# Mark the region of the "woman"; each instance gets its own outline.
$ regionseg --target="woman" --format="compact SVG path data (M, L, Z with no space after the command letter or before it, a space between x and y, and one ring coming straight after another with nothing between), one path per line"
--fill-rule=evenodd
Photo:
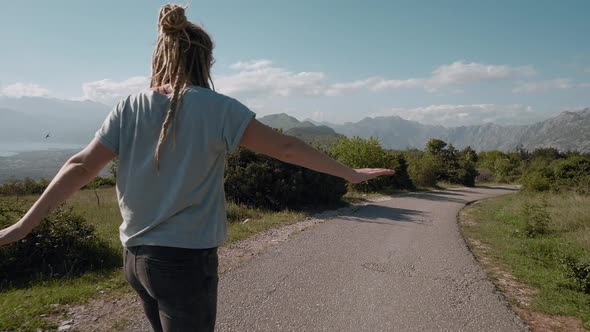
M354 183L394 173L385 169L350 169L295 138L281 134L254 119L255 114L236 100L212 91L211 69L213 44L208 34L199 26L188 22L183 7L176 5L166 5L160 9L157 44L153 55L151 89L132 95L119 102L109 115L90 144L66 162L43 194L19 222L0 231L0 246L22 239L54 209L96 176L108 162L119 157L117 193L123 221L119 232L124 249L124 266L126 278L139 295L146 315L155 331L213 331L215 322L217 295L217 248L224 242L226 234L226 217L223 177L226 154L240 146L291 163L343 178Z

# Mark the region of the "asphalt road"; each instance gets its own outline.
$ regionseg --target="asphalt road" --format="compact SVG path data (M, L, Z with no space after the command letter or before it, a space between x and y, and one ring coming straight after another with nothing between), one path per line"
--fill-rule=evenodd
M523 331L527 328L508 307L468 250L460 234L456 220L457 213L467 202L508 193L515 190L506 188L462 188L451 190L407 194L390 200L364 206L353 213L333 219L315 226L290 240L256 257L248 263L223 275L220 280L217 330L222 331Z

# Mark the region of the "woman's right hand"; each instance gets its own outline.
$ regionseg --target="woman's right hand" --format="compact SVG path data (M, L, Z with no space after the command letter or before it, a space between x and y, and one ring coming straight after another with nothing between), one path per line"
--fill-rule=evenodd
M22 219L21 221L14 224L4 229L0 229L0 246L6 245L15 242L24 238L29 232L23 225Z
M347 178L348 181L352 183L358 183L370 180L380 176L392 175L396 172L390 169L376 168L364 168L362 169L354 169L354 173L351 174L350 178Z

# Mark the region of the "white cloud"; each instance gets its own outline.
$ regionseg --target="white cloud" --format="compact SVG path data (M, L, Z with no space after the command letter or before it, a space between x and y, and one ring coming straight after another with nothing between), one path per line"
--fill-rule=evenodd
M502 79L514 77L531 76L536 74L535 69L531 66L514 67L503 65L486 65L478 63L467 63L460 61L448 65L444 65L434 70L431 80L433 83L442 85L449 84L456 84L474 82L493 79Z
M458 105L446 104L440 105L432 105L423 107L411 108L393 108L384 112L370 114L370 116L389 116L396 115L408 120L411 120L426 124L450 126L456 126L480 124L488 122L492 123L507 124L518 124L529 123L538 119L538 114L534 112L530 106L517 104L507 105L485 104L460 104Z
M349 82L329 83L326 74L322 72L293 72L275 65L271 60L264 59L249 61L242 61L235 63L230 66L235 72L231 74L219 76L214 79L217 90L226 94L248 99L254 99L261 103L266 103L265 99L276 97L299 97L338 96L364 90L377 91L385 89L412 88L422 88L432 92L438 91L445 87L445 91L460 92L456 85L484 80L535 75L535 71L531 66L513 67L501 65L487 65L460 61L438 67L432 73L431 77L387 80L379 77L371 77ZM122 81L115 81L107 79L83 84L83 96L79 99L87 99L109 104L129 94L148 87L150 78L139 76Z
M13 97L21 97L32 96L37 97L48 96L50 92L49 90L40 86L36 84L24 83L17 83L9 85L0 88L0 96Z
M112 105L118 100L128 95L149 87L150 81L149 77L135 76L122 81L114 81L110 79L105 79L93 82L86 83L82 84L83 96L79 99L84 100L90 100L103 103L108 105Z
M512 90L513 93L526 93L544 91L555 89L566 89L573 88L574 84L571 79L563 78L548 80L543 81L531 82L521 82L514 88Z
M458 61L447 65L440 66L433 71L431 77L400 79L396 79L390 80L382 79L372 86L371 89L376 91L386 89L413 88L422 88L430 92L435 92L443 88L469 83L490 80L506 79L516 77L526 77L536 75L536 70L531 66L514 67L503 65L487 65L479 63L467 63L463 61ZM456 89L452 89L452 91L461 91Z
M426 84L427 80L426 79L412 78L410 79L400 80L396 79L392 80L388 80L382 79L371 87L372 90L377 91L387 89L410 88L417 88L422 87L426 88Z
M327 96L339 96L345 93L349 93L355 91L370 87L380 80L379 78L375 77L371 77L363 80L359 80L347 83L340 83L332 84L328 86L324 93Z
M284 97L299 96L339 96L345 93L349 93L360 90L366 89L382 79L375 77L349 82L331 84L327 82L326 75L322 72L292 72L276 66L269 60L262 59L248 62L239 62L231 65L230 68L237 70L237 73L229 75L221 76L215 79L216 86L220 92L232 95L239 95L248 97L255 96L263 96L267 97L276 96Z
M245 62L240 61L234 64L230 65L230 68L238 70L253 70L260 69L265 67L269 67L272 65L272 61L264 59L260 59L262 60L256 60Z
M240 70L236 74L221 76L215 79L215 84L219 91L226 94L235 95L255 96L259 95L270 96L281 96L283 97L296 95L313 96L322 95L326 87L325 76L323 72L292 72L272 65L272 62L268 60L257 60L252 62L239 62L230 66L233 69Z

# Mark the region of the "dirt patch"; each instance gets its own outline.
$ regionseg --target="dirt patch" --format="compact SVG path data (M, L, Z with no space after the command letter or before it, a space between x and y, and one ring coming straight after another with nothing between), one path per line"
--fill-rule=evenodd
M111 294L106 294L91 300L87 304L73 305L63 305L56 309L63 313L50 318L60 325L59 326L60 331L125 331L129 329L139 331L143 331L143 314L141 306L137 296L133 292L128 294L114 296Z
M537 312L525 310L517 307L513 307L513 310L528 324L532 331L543 331L576 332L584 332L589 331L584 328L582 321L576 318L563 316L553 316Z
M135 293L116 295L105 293L83 304L73 305L64 305L56 306L54 311L59 313L52 315L48 318L60 325L60 331L115 331L138 332L148 330L141 305ZM382 197L374 199L368 199L364 202L336 210L323 212L301 221L262 232L254 236L234 243L219 249L219 272L224 273L240 266L260 254L269 250L275 246L286 241L292 236L302 232L317 224L322 223L334 217L352 213L362 206L375 202L387 200L391 197Z
M485 271L498 290L503 294L510 304L510 308L527 324L532 331L544 331L566 332L589 331L583 327L583 323L580 319L572 317L560 316L554 316L530 310L534 296L538 291L520 282L504 267L490 259L490 248L478 240L470 238L463 231L463 227L474 226L476 222L464 209L459 213L458 219L462 235L469 249Z

